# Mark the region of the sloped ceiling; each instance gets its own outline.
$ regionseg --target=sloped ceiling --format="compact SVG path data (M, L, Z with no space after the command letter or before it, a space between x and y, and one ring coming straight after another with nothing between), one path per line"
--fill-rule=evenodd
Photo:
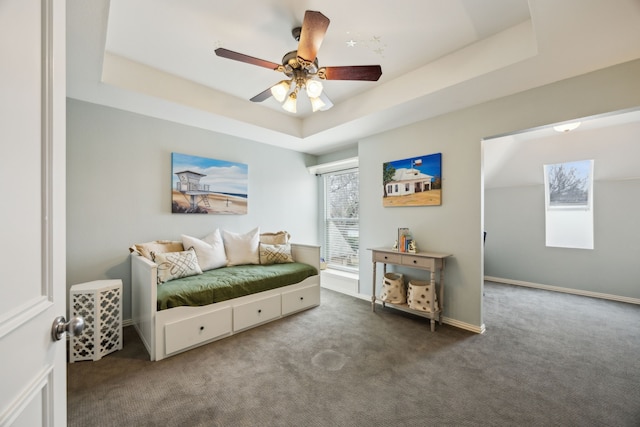
M365 136L640 57L640 2L636 0L437 0L374 2L361 0L339 1L248 0L241 2L216 2L201 0L67 0L67 96L312 154L323 154L355 142ZM301 24L305 10L319 10L332 21L318 54L321 66L380 64L384 73L378 82L329 81L324 86L335 107L327 111L312 113L302 98L296 115L285 112L273 98L257 104L247 100L284 78L278 72L215 56L214 48L221 47L277 63L285 53L297 48L290 29Z
M640 164L637 160L640 156L640 108L581 119L578 128L569 132L557 132L551 125L514 134L488 139L483 142L483 153L484 189L490 189L504 187L520 187L534 185L542 185L544 181L543 165L588 160L595 160L593 179L597 181L614 181L634 179L640 179Z

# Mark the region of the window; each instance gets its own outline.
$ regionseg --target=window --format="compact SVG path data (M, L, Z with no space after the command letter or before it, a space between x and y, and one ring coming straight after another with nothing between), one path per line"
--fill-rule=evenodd
M585 249L594 249L593 214L592 202L593 198L593 160L581 161L544 165L545 199L545 222L546 246Z
M590 205L590 198L592 161L587 160L574 162L544 165L546 188L546 205L547 209L565 209L570 208L589 209Z
M325 239L324 250L325 260L330 267L348 270L357 270L359 263L359 181L357 169L351 169L346 171L336 172L323 175L325 190L325 213L324 217L325 233Z

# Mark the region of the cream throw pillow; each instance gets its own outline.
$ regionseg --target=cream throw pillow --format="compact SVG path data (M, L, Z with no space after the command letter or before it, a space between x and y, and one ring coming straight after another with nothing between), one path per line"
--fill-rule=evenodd
M258 226L255 229L243 234L222 230L222 235L226 254L228 262L227 266L250 264L260 264L259 255L259 239L260 235Z
M291 252L291 244L279 244L273 245L261 243L260 246L260 264L265 265L274 264L289 263L294 262Z
M184 251L183 243L181 241L161 240L157 240L155 241L138 244L133 245L130 249L131 252L136 252L141 255L153 261L151 253L156 253L175 252Z
M203 273L198 264L196 253L192 248L186 251L174 252L156 253L152 252L153 261L158 265L157 270L157 284L159 285L170 280L201 274Z
M223 240L219 228L201 239L186 235L181 235L183 247L187 249L193 248L197 256L198 263L202 271L206 271L226 266L227 264L227 260Z
M273 245L281 244L285 244L289 243L290 235L287 231L280 231L273 233L260 233L260 243L268 244Z

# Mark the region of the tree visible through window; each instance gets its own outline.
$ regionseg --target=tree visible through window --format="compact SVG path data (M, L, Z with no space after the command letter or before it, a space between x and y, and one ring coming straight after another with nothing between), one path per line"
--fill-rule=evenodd
M349 170L324 175L325 189L325 260L330 267L348 269L357 269L359 264L359 182L357 170Z
M585 208L589 206L589 202L591 166L591 160L545 165L545 171L547 184L548 204L548 208L559 207L581 207Z

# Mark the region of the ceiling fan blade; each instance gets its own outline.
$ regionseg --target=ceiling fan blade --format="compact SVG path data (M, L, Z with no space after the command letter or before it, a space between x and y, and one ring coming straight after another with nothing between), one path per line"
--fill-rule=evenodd
M323 75L326 80L352 80L375 81L379 79L382 73L381 66L379 65L364 65L360 66L348 66L326 67L322 67L319 72L319 74Z
M320 12L307 10L304 17L298 46L297 55L299 59L306 63L312 63L316 59L317 53L321 45L327 30L330 20Z
M223 48L216 48L215 51L216 55L222 57L263 67L268 68L273 70L277 70L282 65L276 63L264 60L246 55Z
M267 99L272 96L271 87L257 95L251 98L250 101L255 102L261 102Z

